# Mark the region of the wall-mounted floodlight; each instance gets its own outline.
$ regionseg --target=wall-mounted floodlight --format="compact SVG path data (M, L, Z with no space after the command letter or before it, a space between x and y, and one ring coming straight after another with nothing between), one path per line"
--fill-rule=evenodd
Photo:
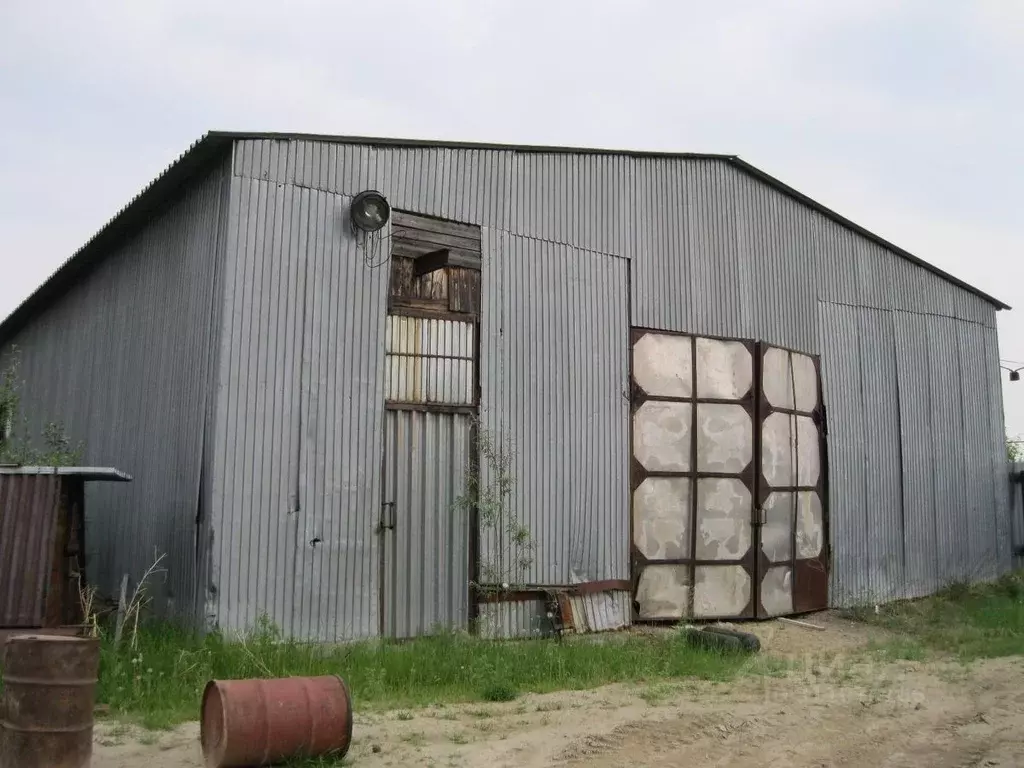
M351 223L354 228L365 233L372 233L381 230L387 223L390 217L390 205L382 194L373 190L367 190L356 195L351 205L350 214Z
M1024 370L1024 367L1020 367L1015 369L1002 365L1000 365L1000 369L1001 368L1009 372L1009 379L1011 382L1015 382L1019 381L1021 377L1020 374L1021 370Z

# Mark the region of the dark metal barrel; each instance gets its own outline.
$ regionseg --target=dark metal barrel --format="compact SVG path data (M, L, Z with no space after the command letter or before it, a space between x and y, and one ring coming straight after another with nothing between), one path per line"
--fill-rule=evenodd
M4 768L88 768L92 755L93 713L99 662L99 643L95 639L40 635L18 635L8 639L4 651L4 689L0 712L0 765Z
M227 768L243 766L265 766L296 757L345 756L352 740L353 720L350 692L343 680L335 675L314 677L294 677L263 680L215 680L208 683L203 696L201 720L201 744L207 768Z

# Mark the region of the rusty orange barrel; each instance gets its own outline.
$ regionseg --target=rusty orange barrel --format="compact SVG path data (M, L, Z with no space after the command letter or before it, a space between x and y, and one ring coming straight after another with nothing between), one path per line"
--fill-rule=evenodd
M65 636L20 635L9 638L4 649L3 701L0 705L0 766L7 768L85 768L90 764L92 751L93 713L99 663L99 645L98 640Z
M210 768L269 765L294 757L345 756L352 740L353 720L350 692L343 680L336 676L313 677L295 677L261 680L215 680L208 683L203 695L201 721L201 743L206 765Z

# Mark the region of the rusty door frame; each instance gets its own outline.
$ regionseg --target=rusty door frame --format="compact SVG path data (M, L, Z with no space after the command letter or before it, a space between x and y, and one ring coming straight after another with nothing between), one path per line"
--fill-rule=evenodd
M755 421L757 404L756 343L747 339L661 330L642 327L631 327L629 358L630 402L629 420L630 498L630 556L632 592L635 596L641 572L649 565L688 565L690 583L689 616L693 616L697 567L740 565L751 580L751 596L741 613L706 618L754 618L758 601L757 556L759 543L755 531L758 514L756 503L756 466L760 459ZM633 498L637 489L647 477L685 477L690 479L690 557L650 560L640 552L635 542ZM750 547L742 558L734 560L700 560L696 558L699 491L699 480L710 478L739 479L747 489L750 496ZM633 440L635 413L645 402L678 402L691 404L690 472L652 472L643 467L635 456ZM750 417L752 454L751 460L741 473L699 472L697 459L698 406L705 404L741 405ZM679 398L648 395L636 381L633 369L633 350L637 342L648 334L667 335L690 339L691 365L691 398ZM740 399L698 397L697 388L697 339L741 343L751 356L752 374L750 390ZM676 621L676 619L644 619L651 621Z
M755 506L758 517L756 528L758 572L755 612L756 618L770 618L761 601L761 580L770 567L778 567L788 562L791 569L793 609L792 615L828 608L828 581L830 572L831 552L826 413L822 383L820 356L764 341L756 343L756 360L757 420L755 426L756 490ZM809 417L817 428L820 469L817 481L814 485L770 486L763 472L762 456L764 425L768 417L776 413ZM763 365L765 355L771 348L786 352L790 375L795 391L795 378L793 372L793 355L800 355L812 361L815 374L816 400L814 408L810 411L797 410L794 390L794 407L790 409L771 405L764 394ZM769 496L775 492L792 494L793 502L790 518L791 556L789 560L772 563L762 551L761 542L763 519L762 510ZM801 492L816 492L822 508L822 551L816 558L800 560L797 556L797 502ZM795 419L790 422L793 426L793 441L798 456L799 437ZM799 462L794 467L794 480L798 481Z
M770 564L762 551L762 507L772 491L788 491L790 487L770 488L762 472L763 422L774 412L783 412L812 417L817 428L821 469L816 486L792 486L796 491L815 490L822 504L823 544L820 557L801 561L796 558L796 520L791 518L792 554L793 614L827 608L831 551L826 412L822 384L820 356L761 341L731 337L662 330L636 326L630 328L629 375L630 388L629 435L630 484L630 563L632 592L635 596L641 573L649 564L688 565L690 581L689 617L693 618L696 568L703 565L741 565L751 579L751 597L743 611L736 615L706 618L764 618L766 613L761 604L761 581ZM658 476L686 477L691 479L690 498L690 557L649 561L635 544L634 494L645 478ZM695 558L699 480L706 477L724 477L741 480L750 493L751 546L743 559L699 561ZM691 403L691 472L649 472L636 460L633 440L635 415L640 406L650 401ZM704 403L742 405L751 419L752 456L750 464L739 474L699 472L697 462L697 406ZM648 334L683 337L691 339L691 398L649 396L636 382L633 369L633 350L639 339ZM698 339L741 343L751 355L752 378L750 391L740 400L698 397L696 382L696 343ZM817 393L816 407L810 412L777 408L769 404L764 394L763 357L772 348L787 352L792 367L792 354L800 354L813 360ZM647 619L644 621L677 621L673 619ZM634 616L638 610L634 598Z

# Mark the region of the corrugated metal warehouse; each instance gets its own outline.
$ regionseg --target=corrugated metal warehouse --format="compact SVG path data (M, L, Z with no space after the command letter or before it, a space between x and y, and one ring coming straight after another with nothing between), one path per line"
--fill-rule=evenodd
M205 136L93 238L0 326L4 362L17 347L32 428L59 419L85 447L84 462L121 467L135 482L88 488L90 578L112 593L125 572L137 579L158 553L167 553L158 604L170 614L220 629L245 629L265 614L291 636L321 640L412 635L482 619L484 631L497 634L537 632L559 592L562 617L581 628L611 627L638 620L767 616L931 593L948 582L993 577L1011 567L1012 553L996 325L1000 303L841 217L735 157L450 144L300 135L211 133ZM380 191L393 208L385 227L370 235L352 225L352 201L367 189Z

